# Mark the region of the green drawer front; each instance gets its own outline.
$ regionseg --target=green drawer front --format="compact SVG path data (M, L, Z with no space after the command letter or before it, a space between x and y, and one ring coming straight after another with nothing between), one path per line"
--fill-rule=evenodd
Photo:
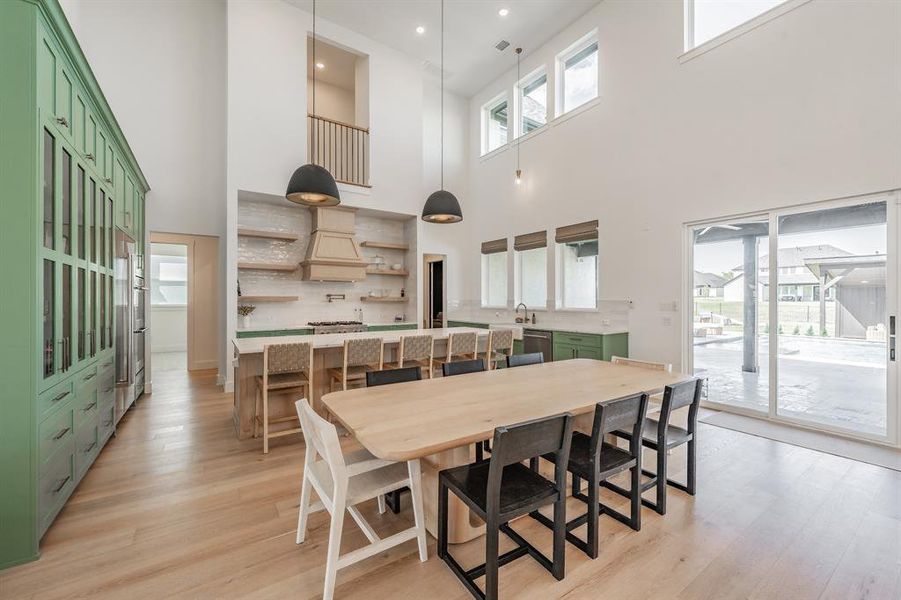
M79 376L76 392L76 398L73 404L74 420L77 429L86 423L96 425L99 404L98 389L98 377L95 369L93 373L85 373Z
M558 343L555 338L553 349L553 360L558 361L572 359L576 357L576 352L577 346L570 344Z
M621 333L617 334L603 335L603 346L602 359L610 361L612 356L617 356L625 358L629 357L628 337L628 333Z
M102 355L97 365L98 371L103 371L109 369L113 369L114 373L114 354L108 351L103 354Z
M102 405L107 402L115 401L115 369L111 367L101 371L98 376L97 388L98 396L98 403Z
M74 466L74 456L71 449L62 451L53 455L39 481L38 488L39 531L42 536L76 485Z
M74 417L71 402L65 408L61 409L42 423L39 427L39 455L40 473L46 473L49 466L50 458L62 448L72 448L74 438Z
M412 330L418 329L415 324L401 324L399 325L376 325L368 326L368 331L372 332L387 331Z
M489 328L488 324L472 322L459 321L449 320L447 323L447 327L467 327L476 328L487 329Z
M524 352L523 340L514 340L513 345L513 354L523 354Z
M602 352L600 348L597 348L585 346L577 346L577 358L601 360L602 356Z
M297 336L304 335L311 335L314 331L310 328L304 328L302 329L274 330L258 331L244 331L236 333L236 337L239 339L267 337Z
M554 332L554 343L569 344L579 346L593 347L600 350L602 346L602 340L601 336L593 334L586 334L566 332Z
M75 451L74 455L75 459L75 475L76 481L80 480L91 464L99 451L100 441L98 427L95 423L88 426L80 428L76 431Z
M60 407L64 405L74 397L74 379L70 378L39 395L38 400L39 421L47 417Z
M111 436L115 428L115 396L111 402L105 402L101 404L98 417L98 433L101 445Z

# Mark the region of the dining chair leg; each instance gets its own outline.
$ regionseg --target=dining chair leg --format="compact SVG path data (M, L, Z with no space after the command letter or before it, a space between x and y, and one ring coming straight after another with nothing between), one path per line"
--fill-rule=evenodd
M440 559L445 559L448 555L448 498L449 492L448 488L443 482L439 480L438 501L438 518L437 553Z
M581 478L576 475L572 475L572 495L574 496L581 492Z
M641 527L641 493L642 491L640 462L630 469L631 477L630 499L631 503L631 521L630 525L634 531L640 531Z
M495 600L498 598L499 538L499 523L494 519L489 516L486 526L486 555L485 578L485 589L484 591L486 600Z
M560 497L554 504L553 515L554 520L553 541L552 574L558 580L563 580L565 573L565 552L566 530L566 512L565 508L566 502L565 493L561 492ZM597 544L597 537L595 533L595 547ZM589 512L597 514L593 509Z
M595 559L599 556L598 548L599 540L598 528L600 508L599 501L599 487L598 483L599 475L595 474L593 482L590 478L588 482L587 525L587 553L590 558Z
M667 459L667 453L662 444L658 446L657 457L656 501L656 511L661 515L666 515L666 497Z
M329 539L327 554L325 579L324 583L323 600L332 600L334 593L343 525L346 499L346 490L340 490L335 495L330 522Z
M300 544L304 541L306 532L307 519L309 512L309 503L311 488L311 483L305 473L303 479L299 507L299 512L296 539L296 544Z
M414 515L414 520L417 531L417 540L420 559L424 563L427 559L427 545L422 496L420 460L412 460L407 463L410 480L410 492Z
M484 459L484 453L483 446L481 442L477 442L475 445L475 458L476 462L482 462Z
M269 448L269 438L268 397L268 390L263 389L262 392L263 420L262 418L263 442L263 448L264 454L268 454Z
M696 491L696 442L693 437L688 443L687 456L687 481L686 492L694 497Z

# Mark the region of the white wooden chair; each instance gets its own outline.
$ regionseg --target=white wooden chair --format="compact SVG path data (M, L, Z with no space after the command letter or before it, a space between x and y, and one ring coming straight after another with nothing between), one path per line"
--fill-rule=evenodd
M654 370L661 370L671 374L673 367L671 363L663 363L633 359L616 356L611 356L611 363L629 366L634 366Z
M295 403L305 438L306 448L296 541L299 545L305 540L307 516L324 508L331 516L323 600L333 599L337 571L411 539L417 538L420 561L427 561L426 532L422 499L420 465L419 459L404 463L378 459L365 450L342 455L336 427L317 414L304 398ZM384 539L380 538L354 505L378 497L380 512L384 512L384 494L405 486L410 488L416 525ZM369 540L370 544L341 556L340 548L345 508ZM320 501L310 504L310 489L316 490Z

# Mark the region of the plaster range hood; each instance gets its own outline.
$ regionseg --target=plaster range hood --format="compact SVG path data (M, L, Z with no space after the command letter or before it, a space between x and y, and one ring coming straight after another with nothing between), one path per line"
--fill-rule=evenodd
M355 209L344 207L310 207L313 217L312 234L305 258L301 264L303 281L353 282L365 279L367 264L355 238Z

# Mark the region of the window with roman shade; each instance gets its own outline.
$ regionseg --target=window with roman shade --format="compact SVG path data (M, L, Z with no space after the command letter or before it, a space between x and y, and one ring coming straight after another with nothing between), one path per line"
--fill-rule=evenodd
M597 309L598 302L598 221L594 220L557 228L555 232L557 263L557 286L556 303L558 309Z
M507 263L508 245L507 238L482 242L481 249L482 256L481 263L482 278L481 295L481 303L483 307L507 308Z
M514 239L514 260L515 302L525 304L529 309L536 308L541 309L547 307L547 231L541 231L517 236Z

